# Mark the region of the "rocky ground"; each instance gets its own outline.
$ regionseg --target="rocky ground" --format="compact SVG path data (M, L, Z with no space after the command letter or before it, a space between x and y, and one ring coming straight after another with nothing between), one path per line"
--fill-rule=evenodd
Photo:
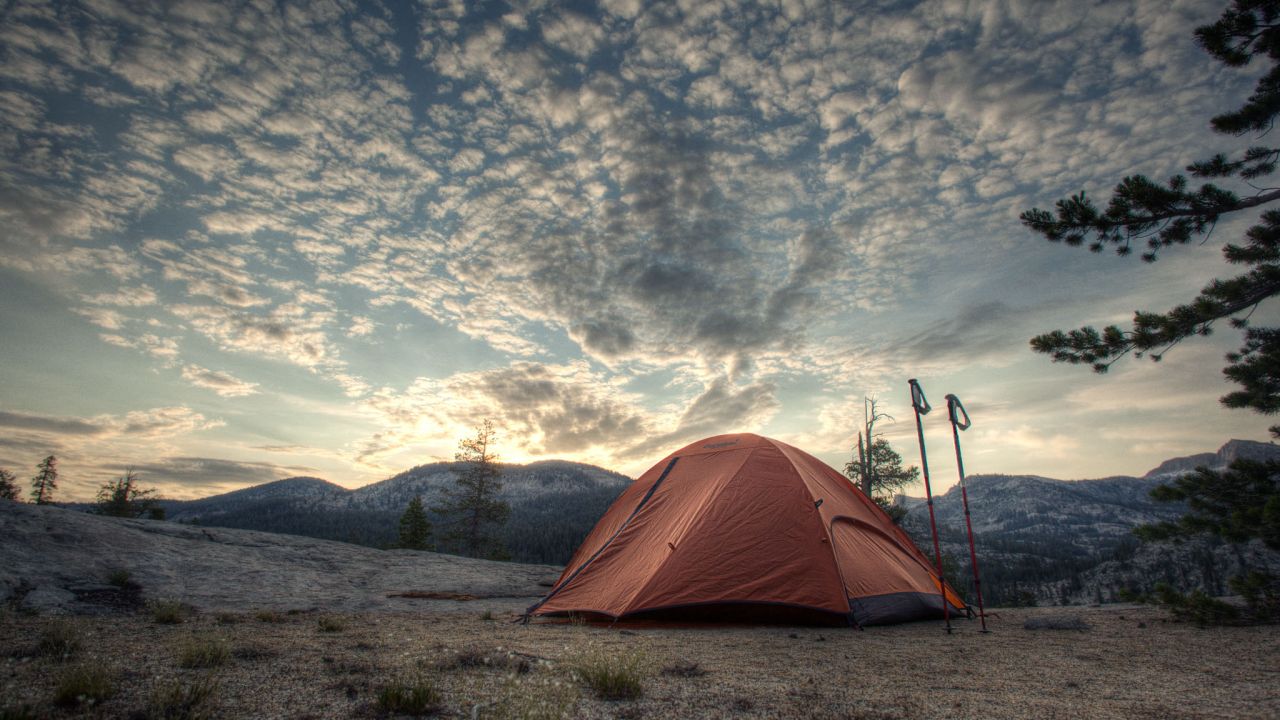
M332 612L429 610L433 604L399 595L418 592L464 595L480 598L541 596L559 575L559 567L492 562L441 554L403 550L388 551L297 536L158 521L109 518L53 507L0 502L0 603L44 613L90 614L110 611L145 599L178 601L202 611L321 609ZM108 580L123 573L142 591L139 596L112 585Z
M673 626L510 622L543 588L537 584L551 570L364 549L268 534L203 530L93 518L63 518L53 509L0 510L0 569L7 587L19 586L0 615L0 718L97 717L345 718L390 716L413 705L441 717L720 718L1280 718L1280 627L1202 629L1166 621L1162 611L1139 606L1002 610L986 636L969 620L948 636L936 621L867 629L759 626ZM111 562L90 537L120 549L120 534L143 533L168 550L147 561L145 545L129 546ZM404 590L478 596L475 601L386 597ZM614 671L613 690L626 699L603 699L592 677ZM1028 629L1036 624L1087 625L1087 629Z
M950 636L935 621L863 630L802 627L603 627L565 623L512 624L508 613L478 612L462 601L450 610L361 613L197 614L178 624L158 624L151 613L66 618L8 613L0 621L0 718L70 717L348 718L385 716L387 688L404 679L437 692L431 712L443 717L732 718L1272 718L1280 715L1280 627L1204 629L1162 621L1160 611L1138 606L1072 610L1071 618L1089 623L1089 630L1024 630L1027 618L1062 615L1061 609L1004 610L984 636L967 620ZM640 685L638 698L601 700L582 674L613 662ZM59 685L86 667L101 669L114 692L94 705L71 697L58 706ZM50 647L49 637L76 637L79 647L65 656ZM203 687L209 692L193 709L172 698ZM183 716L174 707L200 711Z

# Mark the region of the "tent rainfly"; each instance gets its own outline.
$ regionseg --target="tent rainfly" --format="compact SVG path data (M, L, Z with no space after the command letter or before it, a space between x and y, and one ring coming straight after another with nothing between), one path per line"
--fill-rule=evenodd
M622 492L577 550L551 591L527 611L530 616L582 615L621 618L739 620L869 625L942 617L942 584L926 557L875 503L835 470L813 456L787 444L751 433L714 436L684 447L656 464ZM967 609L949 585L945 592L954 612Z

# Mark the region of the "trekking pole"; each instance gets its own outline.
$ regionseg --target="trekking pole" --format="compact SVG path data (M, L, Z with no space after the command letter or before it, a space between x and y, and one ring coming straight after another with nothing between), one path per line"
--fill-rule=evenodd
M985 624L985 612L981 587L979 569L970 517L970 513L965 484L965 475L959 438L959 431L966 430L971 426L971 421L959 398L953 394L947 394L946 398L950 423L952 427L957 466L959 474L959 483L962 493L962 500L969 546L975 591L978 601L981 626L981 633L990 633ZM963 415L963 422L958 417Z
M939 585L943 608L945 630L949 635L952 631L949 616L949 605L946 593L946 583L943 575L942 560L927 462L927 458L921 418L931 410L923 391L916 379L909 379L913 410L915 414L925 488Z

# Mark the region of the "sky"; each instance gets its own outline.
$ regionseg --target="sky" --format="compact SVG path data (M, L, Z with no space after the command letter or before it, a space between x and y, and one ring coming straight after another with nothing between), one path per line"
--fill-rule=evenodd
M1129 172L1165 178L1196 160L1255 142L1210 133L1208 118L1242 103L1262 69L1222 67L1196 46L1191 31L1221 14L1223 2L971 0L860 3L608 2L17 2L0 10L0 466L26 480L47 453L61 459L61 499L85 499L128 467L169 498L195 497L302 474L355 488L420 464L452 459L459 440L491 418L502 461L577 460L636 475L683 445L713 434L756 431L844 466L868 395L893 417L878 426L911 465L920 462L906 380L918 377L935 408L957 393L974 421L962 439L968 473L1028 473L1068 479L1143 473L1168 457L1213 450L1230 438L1266 440L1267 418L1221 407L1223 354L1240 344L1234 329L1184 343L1159 362L1125 358L1104 376L1031 353L1028 339L1048 330L1126 322L1135 310L1167 310L1227 271L1220 249L1250 218L1223 223L1209 242L1168 249L1155 264L1051 244L1020 226L1018 213L1082 190L1100 199ZM935 492L957 482L950 427L942 409L923 418Z

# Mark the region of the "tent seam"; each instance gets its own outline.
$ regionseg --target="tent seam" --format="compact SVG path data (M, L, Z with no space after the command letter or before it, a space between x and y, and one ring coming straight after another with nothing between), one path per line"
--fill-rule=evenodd
M705 510L718 499L730 482L737 478L738 474L760 447L747 448L742 461L729 476L729 480L711 497L704 501L694 514L693 520L685 531L673 543L678 547L694 528L698 527L705 515ZM624 607L623 613L624 615L633 611L633 604L652 584L670 559L670 554L661 561L647 580L633 594Z

